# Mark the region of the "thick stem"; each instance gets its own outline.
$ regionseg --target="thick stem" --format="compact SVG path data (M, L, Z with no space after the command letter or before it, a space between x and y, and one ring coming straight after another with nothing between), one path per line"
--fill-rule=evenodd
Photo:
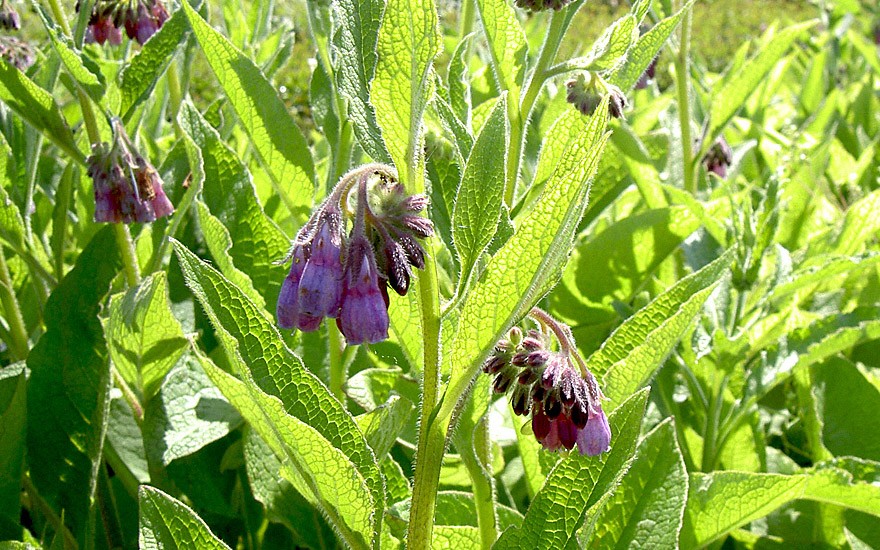
M459 40L463 39L470 34L473 30L475 19L475 15L476 11L475 6L475 0L463 0L462 5L462 9L460 19L460 23Z
M691 10L689 9L683 15L681 26L680 45L675 61L675 74L681 142L683 175L684 179L684 189L694 195L697 189L693 159L690 113L689 88L689 54L691 19Z
M487 417L485 415L475 426L471 448L465 449L458 448L463 462L467 469L472 482L472 490L477 513L477 518L482 550L489 550L498 537L497 520L495 511L494 492L492 482L492 473L486 468L491 468L491 449L488 431Z
M15 293L2 245L0 248L0 296L9 328L11 338L10 349L13 361L22 360L27 357L29 349L29 341L26 326Z
M335 322L326 322L329 350L329 388L332 394L336 396L344 405L345 401L345 395L343 388L345 382L346 368L342 354L346 343Z
M507 178L504 197L507 208L512 208L515 190L521 162L525 129L525 125L540 91L546 79L546 69L551 65L555 58L570 21L565 9L553 12L538 59L520 103L516 97L508 96L508 117L510 128L510 149L507 162Z
M121 255L127 283L129 287L136 287L140 280L140 273L133 241L127 225L120 223L113 224L118 247Z
M703 437L703 454L701 468L703 472L709 472L715 469L718 455L717 438L724 400L724 394L728 381L728 375L725 375L716 393L710 398L709 403Z

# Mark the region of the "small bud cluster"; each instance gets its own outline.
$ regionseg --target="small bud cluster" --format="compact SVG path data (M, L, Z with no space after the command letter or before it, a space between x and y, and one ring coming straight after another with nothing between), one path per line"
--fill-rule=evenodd
M120 121L117 118L114 122L114 144L103 143L93 146L92 154L88 160L88 173L93 178L95 198L95 210L94 221L99 222L128 223L146 223L171 214L175 209L164 192L162 180L153 166L134 149Z
M608 96L609 114L615 118L623 118L624 110L627 105L626 97L618 87L608 83L598 75L594 73L580 73L566 84L567 88L566 100L582 113L587 116L591 116L599 105L604 97Z
M578 353L570 347L570 331L540 312L546 322L555 323L554 332L566 340L559 352L548 348L548 336L543 332L532 329L525 336L517 326L513 328L506 339L500 340L482 367L483 372L494 376L492 387L495 393L505 393L511 390L511 406L515 414L521 416L532 415L531 426L536 439L548 450L572 449L576 444L580 453L595 456L609 449L611 434L607 418L601 406L603 396L593 375L585 369L581 370L572 363L572 354Z
M108 41L112 45L120 45L122 38L122 29L124 28L127 36L142 45L160 29L170 16L162 0L96 0L91 13L86 38L87 42L93 42L102 45ZM76 11L80 9L79 1L76 3Z
M6 61L20 70L25 71L34 64L36 60L36 56L31 46L26 42L17 38L9 36L0 36L0 57L4 58Z
M714 173L721 178L725 178L727 174L727 169L732 163L732 152L730 147L723 137L719 137L712 146L703 158L703 162L707 170Z
M6 0L2 0L0 3L0 28L7 30L20 30L21 26L21 21L18 13Z
M276 312L280 328L296 328L303 331L315 331L324 317L334 318L349 344L374 343L387 339L389 323L387 309L389 301L387 287L404 296L409 289L412 267L425 268L425 253L418 241L433 235L433 223L418 214L428 206L425 195L407 195L391 169L367 167L343 178L328 198L301 229L294 240L290 255L293 264L280 292ZM354 211L354 222L351 232L346 236L344 206L353 182L357 184Z
M514 0L516 7L534 12L552 10L557 11L565 7L570 4L573 0Z

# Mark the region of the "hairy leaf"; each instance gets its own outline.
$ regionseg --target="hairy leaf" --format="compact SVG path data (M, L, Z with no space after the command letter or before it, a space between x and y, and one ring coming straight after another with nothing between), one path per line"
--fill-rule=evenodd
M203 520L188 506L157 489L143 484L139 490L139 547L160 550L182 550L191 548L229 550L229 547L214 535Z

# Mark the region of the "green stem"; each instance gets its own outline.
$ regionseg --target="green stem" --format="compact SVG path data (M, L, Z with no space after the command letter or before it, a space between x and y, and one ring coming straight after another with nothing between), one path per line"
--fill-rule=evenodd
M124 271L127 283L129 287L136 287L140 280L140 273L133 241L127 225L120 223L113 224L118 247L122 258Z
M338 141L333 155L334 163L334 167L332 171L328 171L328 175L327 186L328 192L333 188L341 176L347 172L350 165L353 146L353 128L352 123L345 117L345 102L341 100L337 102L338 115L342 123Z
M336 323L330 321L326 323L329 349L329 388L332 394L336 396L345 405L345 395L343 388L345 381L346 370L342 355L345 343Z
M182 131L179 124L178 117L183 96L182 89L176 62L173 61L166 72L169 94L169 117L171 118L176 137L179 139L182 137Z
M97 501L97 507L101 517L104 528L105 542L108 548L124 548L124 543L119 515L115 499L111 488L110 481L106 468L102 466L98 474L96 495Z
M166 227L165 235L148 263L146 272L149 274L159 270L170 245L170 238L176 238L180 226L187 213L191 207L199 191L201 186L194 182L192 182L180 202L177 206L169 224Z
M717 391L709 400L710 406L707 412L706 425L704 430L703 453L701 468L702 472L709 472L715 469L717 462L718 453L717 442L717 435L724 402L724 394L728 381L728 375L725 375Z
M11 339L10 348L13 361L22 360L27 357L29 349L29 341L26 327L15 292L2 246L0 246L0 298L9 327Z
M476 11L475 6L475 0L463 0L462 5L462 9L460 19L460 40L469 35L473 30L475 19L475 15Z
M525 129L525 123L529 120L529 116L541 89L546 79L546 69L551 65L555 58L570 21L566 10L553 11L538 60L520 102L517 97L508 96L508 117L510 128L510 149L507 162L507 178L504 199L508 208L513 207L513 200L521 162Z
M133 473L118 454L108 439L103 448L103 456L104 460L113 470L115 476L132 499L137 500L140 483Z
M23 489L27 494L29 506L27 507L33 511L34 506L45 518L54 531L61 534L63 539L63 547L67 550L71 549L76 550L79 546L77 540L68 528L63 522L61 518L45 500L40 496L29 475L23 475Z
M677 94L682 156L682 164L685 190L692 194L696 194L697 188L693 161L689 93L689 54L691 19L691 9L685 12L682 19L679 51L675 59L675 77Z
M412 503L407 539L407 547L412 550L431 549L433 520L442 459L446 444L446 434L449 422L448 418L437 418L434 413L438 403L441 379L439 298L435 255L436 237L425 243L428 250L425 269L419 274L418 285L421 319L424 343L424 359L422 393L417 450L416 454ZM416 192L424 192L423 184Z
M487 416L484 416L476 425L473 432L473 444L463 449L456 444L460 453L463 463L467 469L472 482L472 490L477 513L477 521L483 550L489 550L497 539L498 535L494 498L493 482L492 473L486 468L491 468L491 450L488 429Z

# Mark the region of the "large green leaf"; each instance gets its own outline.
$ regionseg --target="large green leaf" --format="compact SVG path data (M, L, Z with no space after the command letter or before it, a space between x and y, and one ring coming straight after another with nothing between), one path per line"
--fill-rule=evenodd
M332 41L333 49L339 64L336 75L336 82L339 92L348 99L348 115L353 124L354 130L363 149L376 161L387 162L389 158L376 119L375 111L369 100L369 86L376 70L377 58L376 48L378 39L380 24L385 5L384 0L340 0L331 4L338 25Z
M587 515L596 514L604 505L613 489L627 470L633 458L649 390L643 390L629 399L610 415L609 421L612 431L612 445L610 451L597 457L584 456L575 451L558 463L531 504L520 527L509 528L501 536L494 547L499 550L528 548L543 549L555 549L564 548L576 542L577 531L583 523Z
M412 415L414 408L411 401L393 394L385 403L367 413L354 418L374 452L378 460L382 460L395 442Z
M85 156L78 149L72 132L60 109L51 94L28 78L23 72L3 60L0 64L0 101L4 102L17 114L74 159L85 162Z
M307 217L312 205L315 186L315 177L313 160L304 137L275 89L253 62L196 13L187 1L182 6L203 52L253 143L254 148L265 167L281 198L295 216L303 220Z
M803 498L819 502L841 506L872 515L875 522L880 522L880 462L849 457L844 457L819 463L808 472Z
M181 9L174 13L139 51L126 62L120 76L121 106L120 110L123 114L122 118L125 122L133 115L135 108L148 98L154 90L157 82L164 73L173 59L178 49L188 36L190 31L186 16Z
M181 502L155 488L144 485L139 488L139 547L160 550L182 550L196 548L207 550L229 550L229 546L225 544L212 533L204 521L190 508Z
M835 456L851 456L880 461L880 439L866 434L880 434L880 418L877 413L880 409L880 389L869 381L856 365L840 357L833 357L815 366L813 375L814 391L817 395L817 404L822 422L822 443ZM876 331L880 334L880 326Z
M667 420L657 427L639 445L637 457L606 505L597 522L589 548L675 548L678 544L678 534L681 527L687 494L688 481L686 468L676 441L673 420Z
M20 518L21 514L21 478L25 455L26 427L26 389L27 379L23 362L0 369L0 434L0 539L17 539L21 534Z
M198 149L198 154L194 154L201 162L191 159L195 175L203 179L202 196L212 215L216 217L221 227L207 219L205 237L212 252L219 256L218 263L222 267L227 263L223 257L227 252L234 265L226 267L232 277L233 268L240 270L250 278L254 288L262 290L261 295L267 305L271 305L273 310L282 283L287 273L287 268L276 263L278 259L283 258L289 247L289 241L273 221L267 217L260 204L249 172L236 155L190 103L184 103L179 118L181 126Z
M688 327L699 314L703 305L728 267L733 253L728 252L700 270L684 278L624 322L587 361L589 367L595 375L603 380L603 392L615 403L620 402L648 382L653 373L660 367Z
M503 89L511 92L510 101L518 100L518 91L523 84L528 47L525 33L519 22L511 4L505 0L477 0L482 27L489 44L493 69Z
M876 214L880 208L880 190L876 190L852 204L848 208L840 231L837 235L834 245L834 253L848 255L863 251L866 245L875 240L880 229L880 219Z
M157 390L161 380L182 355L188 344L180 324L171 312L166 286L166 276L161 271L146 278L137 286L124 293L113 296L110 302L110 316L104 329L113 362L127 383L142 391L145 399L149 399Z
M107 87L106 80L94 61L83 56L82 52L78 51L70 40L57 25L52 22L41 6L35 3L36 10L48 34L54 48L65 68L81 88L95 101L100 101Z
M606 122L605 110L600 106L595 116L581 123L561 158L538 203L522 217L514 234L489 261L483 276L468 294L462 307L457 330L448 351L443 355L451 370L449 394L458 397L466 387L490 348L511 325L523 317L539 299L551 289L558 279L572 245L575 230L586 207L590 181L594 174L607 137L604 131ZM580 113L572 111L567 117L581 117ZM450 409L455 403L444 403L444 409Z
M471 150L457 194L452 219L452 234L461 267L459 285L466 285L475 264L494 236L501 216L506 175L507 149L506 101L504 97L495 106Z
M375 512L384 508L384 492L381 476L374 456L353 419L320 381L286 347L271 320L238 289L176 241L175 248L187 284L205 309L230 360L236 364L245 383L229 377L203 358L203 365L208 375L245 418L286 462L287 468L293 468L292 456L308 458L296 460L296 465L311 468L324 457L335 465L334 473L346 472L348 482L355 478L350 475L355 472L369 490L363 494L347 495L355 500L349 505L340 504L346 514L351 513L354 525L341 521L375 544L378 540L381 514ZM364 513L372 524L369 535L364 535ZM328 487L320 486L322 497L335 499L339 495L324 495ZM312 485L310 489L314 494L318 489ZM306 489L300 484L300 493Z
M436 7L433 0L389 0L378 36L376 48L378 59L371 87L371 98L376 110L376 117L383 134L386 147L404 185L410 190L420 192L424 189L424 159L422 153L422 117L432 91L432 63L440 48L440 37Z
M31 373L27 389L28 441L28 462L32 480L40 495L60 516L63 511L66 525L80 537L86 536L103 446L110 386L109 356L98 316L101 303L121 265L112 227L106 227L95 235L80 255L75 266L52 293L46 305L44 317L47 329L28 356L27 363Z

